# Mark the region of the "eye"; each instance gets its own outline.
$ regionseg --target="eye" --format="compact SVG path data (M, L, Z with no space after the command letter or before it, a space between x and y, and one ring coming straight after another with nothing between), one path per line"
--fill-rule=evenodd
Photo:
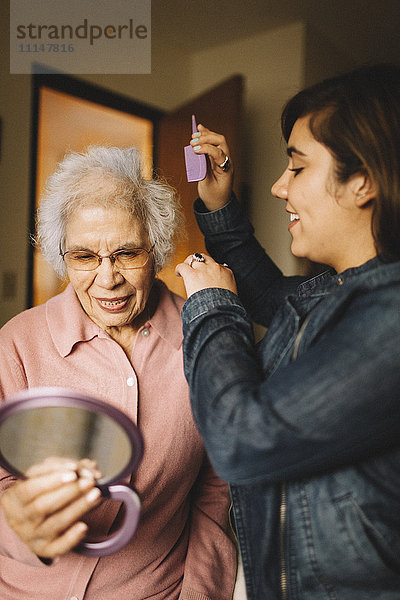
M71 252L70 255L73 260L83 261L83 262L92 260L92 259L97 257L93 254L84 252Z
M296 177L303 169L303 167L299 167L301 168L291 168L288 170L294 173L294 177Z
M123 250L116 252L117 256L123 259L127 259L134 258L139 255L143 252L141 249L132 249L128 250Z

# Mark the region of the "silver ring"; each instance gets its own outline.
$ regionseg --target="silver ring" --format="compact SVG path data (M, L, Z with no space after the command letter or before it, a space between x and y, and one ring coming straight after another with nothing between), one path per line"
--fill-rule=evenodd
M222 164L218 165L224 172L230 171L228 170L232 167L231 166L230 160L228 156L226 156L224 161Z
M189 266L192 266L193 262L205 262L205 258L204 257L201 253L197 252L193 253L195 254L192 254Z

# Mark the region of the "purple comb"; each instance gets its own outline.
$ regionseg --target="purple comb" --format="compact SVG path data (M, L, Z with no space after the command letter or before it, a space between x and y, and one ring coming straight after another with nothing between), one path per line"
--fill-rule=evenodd
M207 166L206 159L205 155L199 155L195 153L192 146L188 144L184 149L185 160L187 177L188 182L194 182L203 180L206 176L207 170ZM192 115L192 133L197 133L197 126L196 122L195 115Z

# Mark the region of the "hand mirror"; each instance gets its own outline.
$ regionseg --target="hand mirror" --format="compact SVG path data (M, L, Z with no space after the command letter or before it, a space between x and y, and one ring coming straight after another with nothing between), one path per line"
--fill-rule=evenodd
M87 556L104 556L116 552L127 544L137 529L140 513L140 501L136 492L127 485L118 483L137 469L143 454L143 440L138 428L128 417L115 407L93 398L68 389L53 387L42 387L25 390L7 399L0 409L0 465L10 473L23 479L27 470L32 466L50 457L68 458L77 461L87 457L95 462L102 475L96 484L103 496L112 500L123 502L125 511L123 523L117 531L101 541L84 541L73 550Z

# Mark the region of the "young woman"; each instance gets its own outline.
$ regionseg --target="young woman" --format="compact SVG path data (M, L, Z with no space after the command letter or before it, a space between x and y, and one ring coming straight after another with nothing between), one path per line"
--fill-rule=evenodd
M194 416L218 474L230 483L237 535L240 544L249 600L373 600L393 600L400 597L400 81L400 68L384 65L357 70L306 89L289 101L282 114L282 131L288 145L288 166L271 190L289 212L293 254L329 266L327 270L311 280L284 277L254 238L253 231L231 190L232 178L226 138L201 126L191 143L196 151L209 156L209 175L199 186L196 215L212 257L194 254L176 268L184 279L189 297L183 308L185 373L190 384ZM264 340L256 347L248 314L268 328Z

